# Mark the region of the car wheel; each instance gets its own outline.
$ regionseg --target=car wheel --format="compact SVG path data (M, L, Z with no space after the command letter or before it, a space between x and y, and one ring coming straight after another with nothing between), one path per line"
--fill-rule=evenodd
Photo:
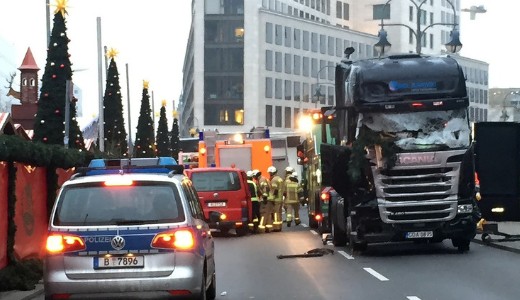
M243 226L242 226L240 227L239 227L235 229L237 237L238 236L243 236L247 235L247 234L249 230L247 227Z
M456 238L452 239L452 245L457 248L460 253L466 252L469 251L471 241L467 239L461 238Z
M207 291L206 292L206 299L209 300L214 300L216 297L216 275L214 274L213 273L212 278L211 284Z

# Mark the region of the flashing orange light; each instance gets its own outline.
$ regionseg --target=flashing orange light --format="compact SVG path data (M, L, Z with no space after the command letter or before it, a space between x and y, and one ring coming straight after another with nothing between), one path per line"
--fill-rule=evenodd
M227 219L227 215L225 214L221 214L220 216L220 220L223 221Z
M86 247L84 242L82 238L78 236L74 235L51 234L47 237L46 246L46 250L51 254L55 254L67 252L77 251L84 250Z
M317 120L321 119L322 117L321 113L316 112L312 114L312 119Z
M321 221L322 220L322 216L320 214L316 214L318 215L315 215L315 220L317 221Z
M206 153L206 148L200 148L199 151L201 155L205 155Z
M107 180L104 183L105 186L129 186L133 185L133 180L130 179L123 176L118 176L120 177L114 177Z
M263 148L266 153L270 151L270 149L269 145L265 145L264 148Z

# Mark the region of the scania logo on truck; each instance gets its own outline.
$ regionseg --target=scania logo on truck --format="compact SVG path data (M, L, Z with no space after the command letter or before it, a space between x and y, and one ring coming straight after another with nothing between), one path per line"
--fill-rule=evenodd
M435 156L433 153L423 153L419 154L399 154L397 164L400 165L408 165L427 164L431 164L436 163Z

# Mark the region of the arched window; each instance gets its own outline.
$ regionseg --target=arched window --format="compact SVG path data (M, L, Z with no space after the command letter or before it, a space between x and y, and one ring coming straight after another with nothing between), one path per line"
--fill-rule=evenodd
M34 87L35 85L35 80L36 79L32 78L30 80L30 86Z
M22 86L27 86L27 79L25 78L23 78L22 82Z

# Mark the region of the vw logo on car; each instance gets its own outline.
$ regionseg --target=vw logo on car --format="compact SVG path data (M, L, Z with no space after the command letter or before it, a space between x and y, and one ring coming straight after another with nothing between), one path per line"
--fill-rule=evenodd
M115 250L119 250L123 249L125 245L125 241L123 237L118 235L118 236L113 237L111 241L111 245Z

